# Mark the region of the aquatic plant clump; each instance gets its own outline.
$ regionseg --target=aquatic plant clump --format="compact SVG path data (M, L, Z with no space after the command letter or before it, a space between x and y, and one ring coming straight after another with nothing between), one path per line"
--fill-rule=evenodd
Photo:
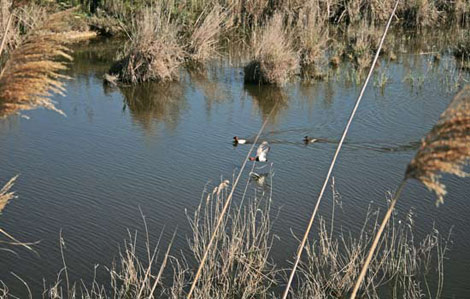
M132 27L130 44L127 47L127 53L124 58L113 65L110 70L111 75L115 75L119 81L123 82L134 83L153 81L159 82L177 80L179 76L179 67L183 63L185 55L183 49L178 42L177 35L178 30L174 24L167 22L160 9L146 8L141 16Z
M255 37L253 42L254 56L253 60L244 68L245 74L245 82L249 83L264 84L272 84L281 86L286 84L290 78L296 74L298 70L299 62L298 53L293 49L292 44L291 37L284 28L283 23L283 17L280 13L276 13L273 17L267 24L265 28L260 31L259 38Z
M217 45L219 41L219 37L222 31L227 29L228 25L226 21L227 13L223 11L221 5L215 5L209 13L204 18L202 14L195 24L195 28L189 39L189 44L188 49L189 59L197 63L202 63L217 54Z

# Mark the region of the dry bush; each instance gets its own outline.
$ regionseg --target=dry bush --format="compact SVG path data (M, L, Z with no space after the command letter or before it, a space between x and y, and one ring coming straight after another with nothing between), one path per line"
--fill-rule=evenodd
M245 82L250 83L264 84L285 85L290 78L295 75L298 69L299 61L298 54L293 50L292 43L292 38L284 27L282 14L276 13L268 22L264 28L257 33L253 39L253 45L254 55L253 59L245 68Z
M305 3L305 6L301 8L298 14L296 23L293 30L297 34L298 46L300 50L300 62L301 66L305 66L313 64L319 64L324 61L327 49L328 35L328 28L324 13L319 9L321 9L314 0L310 0Z
M218 53L217 49L217 45L219 41L219 37L222 31L228 29L226 21L228 14L224 11L220 5L216 4L210 11L209 13L203 12L195 23L194 28L195 28L189 39L188 52L189 58L196 63L202 63L216 55Z
M8 59L2 67L0 75L0 116L4 117L20 110L28 110L43 107L56 111L62 114L64 113L56 107L50 97L52 93L63 94L64 90L64 81L67 77L59 73L66 68L65 60L72 60L69 54L69 50L64 44L64 36L58 35L51 31L62 27L70 16L71 11L65 11L50 15L43 23L37 26L27 34L23 41L12 51L8 54Z
M387 21L390 16L390 14L393 10L394 6L394 1L371 0L370 0L369 1L367 9L369 12L369 19L373 22L378 22L383 23Z
M456 95L446 110L442 113L438 122L426 136L422 139L420 147L414 158L408 166L406 173L406 178L413 178L418 180L424 184L428 189L435 192L438 198L437 203L442 203L446 190L445 185L439 181L440 177L440 173L448 173L463 177L470 175L462 169L470 162L470 86L467 86Z
M179 68L183 61L185 54L182 48L179 44L177 35L178 31L176 25L171 22L169 16L164 15L160 6L155 7L148 7L144 9L141 16L138 16L131 27L130 38L125 57L119 61L111 68L110 73L118 76L118 80L122 82L135 83L150 81L160 81L158 82L177 80L179 77Z

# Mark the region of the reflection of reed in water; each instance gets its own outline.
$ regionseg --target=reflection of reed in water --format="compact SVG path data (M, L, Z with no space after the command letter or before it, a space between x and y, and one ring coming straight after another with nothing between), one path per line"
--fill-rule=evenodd
M204 96L206 103L206 108L209 113L212 108L213 104L221 103L227 100L227 99L231 99L231 95L226 90L220 82L219 77L215 70L209 70L206 68L195 71L189 71L190 79L194 86L201 91Z
M245 84L244 88L247 92L252 98L255 105L257 105L264 119L270 114L273 108L275 108L271 116L271 123L277 123L281 112L287 108L288 104L288 96L285 91L281 88L274 86L263 86L259 85Z
M113 40L109 39L104 40L101 39L97 40L92 40L81 42L72 46L73 54L72 52L73 61L66 72L66 74L72 77L75 77L79 75L87 75L85 76L94 75L100 77L106 73L109 69L109 65L111 65L116 54L122 46L122 40Z
M120 87L121 92L124 96L125 100L123 109L129 108L132 118L143 126L144 130L151 130L155 121L162 122L171 129L176 128L180 117L181 112L186 106L186 102L184 96L184 89L181 84L176 82L158 83L152 82L132 86Z

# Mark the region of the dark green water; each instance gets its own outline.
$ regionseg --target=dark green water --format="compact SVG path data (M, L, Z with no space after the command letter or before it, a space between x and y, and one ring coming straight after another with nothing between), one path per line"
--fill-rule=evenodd
M212 63L204 76L192 76L182 71L180 83L111 89L104 87L101 79L110 64L115 48L102 41L78 47L70 73L73 78L67 85L67 96L54 98L67 117L49 111L39 110L26 113L30 119L15 117L0 122L0 180L4 182L15 174L21 174L14 188L20 197L8 205L0 218L0 226L21 240L41 241L35 248L39 256L20 248L17 255L0 251L0 279L8 285L14 294L25 294L24 286L9 272L14 272L26 280L38 295L42 291L43 277L51 285L62 266L59 247L59 233L61 229L66 242L66 259L72 279L91 279L95 264L110 265L117 255L128 230L143 230L139 206L146 216L152 239L156 240L162 231L164 245L178 226L174 250L187 250L187 238L190 233L184 210L194 210L208 181L219 182L221 177L231 179L234 171L240 167L248 149L244 146L232 147L232 136L253 137L278 99L284 103L275 110L262 139L271 143L270 161L275 171L273 179L273 211L280 210L273 232L281 238L274 243L273 257L280 265L294 255L297 244L290 231L298 235L303 232L336 146L360 88L348 80L352 69L345 64L330 80L309 85L294 83L281 90L270 87L244 86L242 64L223 60ZM454 79L459 76L453 67L453 58L445 56L438 65L427 55L417 55L410 51L391 63L384 59L367 90L333 174L338 191L342 194L343 210L337 217L339 225L354 232L360 230L368 205L385 208L387 192L394 189L402 178L407 164L414 155L419 141L434 124L455 93ZM410 182L397 207L403 218L412 208L418 236L431 231L434 225L445 236L453 226L453 244L445 264L445 296L451 298L470 298L470 279L467 274L470 263L470 228L469 179L445 176L449 193L443 205L436 209L434 196L417 182ZM319 213L328 218L331 210L331 194L328 190ZM306 146L301 142L305 134L330 141ZM389 80L383 89L374 84L384 72ZM106 276L99 271L98 278L106 281ZM468 77L464 72L458 82Z

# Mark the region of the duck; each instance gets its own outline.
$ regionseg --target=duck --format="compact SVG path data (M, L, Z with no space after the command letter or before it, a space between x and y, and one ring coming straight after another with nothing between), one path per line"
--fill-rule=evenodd
M266 183L267 178L269 174L270 173L263 173L259 174L254 172L250 172L251 181L252 180L257 183L256 184L260 186L264 186Z
M252 161L267 162L267 155L270 150L270 147L267 141L263 141L258 147L257 152L255 157L249 157L249 160Z
M304 143L307 144L313 143L318 141L318 139L316 138L311 137L307 136L305 136L303 140Z
M233 139L234 144L246 144L248 141L245 139L240 139L236 136L234 136Z

